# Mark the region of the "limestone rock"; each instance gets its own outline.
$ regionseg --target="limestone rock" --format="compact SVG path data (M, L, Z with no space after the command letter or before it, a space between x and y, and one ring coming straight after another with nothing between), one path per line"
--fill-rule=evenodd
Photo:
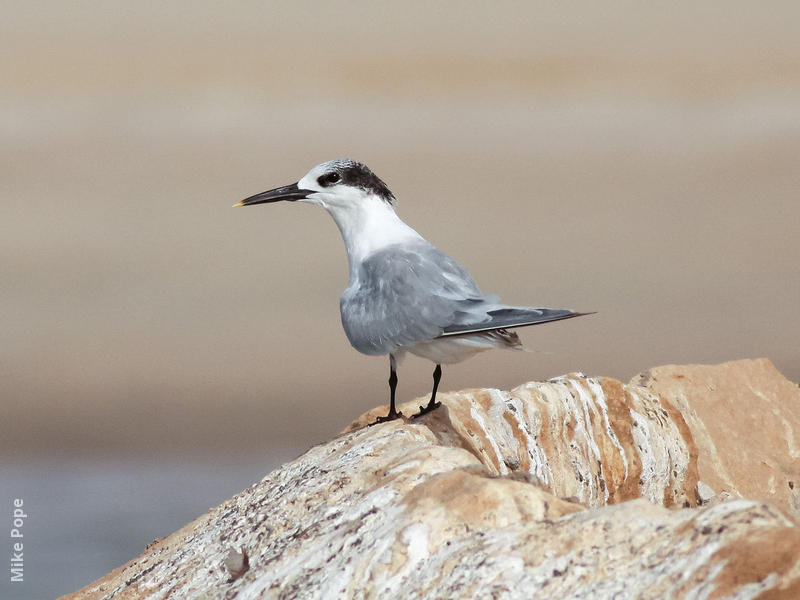
M693 365L656 367L633 379L678 408L686 422L697 445L702 449L697 462L700 479L716 493L726 497L741 497L769 500L800 518L800 387L784 378L768 359L736 361L717 366Z
M656 370L645 386L570 374L547 382L526 384L510 391L472 390L442 395L443 407L418 421L399 421L364 427L386 408L366 413L336 439L314 448L175 533L154 543L139 557L69 597L74 598L532 598L795 598L800 597L800 527L780 494L767 489L749 499L724 500L723 492L738 496L751 491L730 467L722 480L712 478L713 465L770 458L793 477L791 454L780 458L780 444L759 445L762 435L752 435L749 451L721 458L736 449L721 445L697 405L704 390L694 385L683 386L683 396L660 391L652 383L665 377ZM781 375L765 366L746 381L772 419L780 415L785 431L794 431L800 420L773 403L773 390L785 388ZM698 423L705 427L718 455L709 457ZM731 365L704 368L713 373L730 371ZM726 427L750 426L749 422L731 419ZM422 400L401 407L408 415ZM748 431L734 432L741 444Z
M642 497L666 506L695 506L697 502L695 490L698 478L695 464L696 450L688 428L679 411L647 389L606 378L597 379L573 374L542 382L527 383L508 392L496 390L469 390L441 395L445 407L426 416L425 423L442 445L466 448L493 474L504 475L514 472L524 472L555 495L572 499L591 507ZM377 408L358 419L350 429L372 422L386 408ZM416 401L401 406L405 414L412 414L421 402Z

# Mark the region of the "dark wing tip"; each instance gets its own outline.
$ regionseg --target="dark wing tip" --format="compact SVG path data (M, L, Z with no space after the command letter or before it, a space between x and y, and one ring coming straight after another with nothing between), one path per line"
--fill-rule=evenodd
M521 319L516 322L497 319L494 323L490 321L482 324L453 326L445 328L444 333L439 337L448 337L500 330L501 329L512 329L529 326L564 320L587 315L596 314L597 311L587 312L575 312L564 310L562 311L557 311L561 314L553 314L535 319L526 320Z

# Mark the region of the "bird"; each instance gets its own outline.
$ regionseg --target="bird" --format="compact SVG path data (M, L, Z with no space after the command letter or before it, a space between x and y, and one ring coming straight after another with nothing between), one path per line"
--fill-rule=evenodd
M374 424L393 420L405 416L396 409L397 367L407 352L432 361L435 365L430 400L411 418L418 418L439 407L436 397L442 374L441 365L460 362L479 352L494 348L523 349L518 335L509 329L568 319L589 314L562 309L502 305L498 296L483 294L468 271L457 261L434 246L403 221L395 212L396 199L385 183L364 164L351 159L343 158L320 163L296 182L253 195L235 203L235 207L287 201L321 206L331 215L343 238L349 265L349 282L340 299L341 321L348 340L355 349L366 355L388 355L390 399L388 415L377 418Z

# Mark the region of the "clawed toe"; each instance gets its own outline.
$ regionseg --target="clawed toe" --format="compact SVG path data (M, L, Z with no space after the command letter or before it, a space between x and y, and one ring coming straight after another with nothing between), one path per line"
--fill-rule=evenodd
M419 412L411 416L411 418L414 419L418 418L432 411L441 406L441 402L433 402L424 407L419 405Z
M402 412L399 411L394 413L390 412L386 417L377 417L373 423L370 423L370 426L375 424L387 422L400 418L404 417Z

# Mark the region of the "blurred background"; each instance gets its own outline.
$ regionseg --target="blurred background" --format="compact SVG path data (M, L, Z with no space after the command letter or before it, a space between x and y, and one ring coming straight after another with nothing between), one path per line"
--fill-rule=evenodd
M338 299L348 280L340 233L324 210L290 204L231 209L243 197L297 180L316 163L345 155L366 162L398 196L398 213L424 236L467 266L483 289L513 303L599 311L594 316L519 331L532 353L491 352L445 369L442 390L511 386L575 371L627 380L648 367L670 363L714 363L745 357L769 357L788 378L799 381L800 240L800 8L796 2L545 3L177 2L156 5L115 1L39 3L9 1L0 24L0 326L2 531L9 530L13 498L25 500L25 583L0 583L2 598L45 598L73 591L142 552L148 542L171 532L315 444L328 440L362 412L387 401L387 359L362 356L350 347L339 324ZM429 392L432 365L410 356L399 371L402 402Z

